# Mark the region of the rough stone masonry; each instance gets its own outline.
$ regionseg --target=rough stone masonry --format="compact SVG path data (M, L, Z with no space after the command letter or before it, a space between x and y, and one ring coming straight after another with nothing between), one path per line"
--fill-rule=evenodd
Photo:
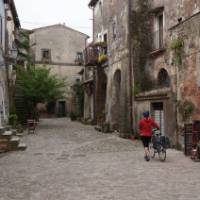
M199 191L200 183L199 163L194 163L181 152L173 150L168 150L166 163L163 163L156 159L146 163L143 158L143 151L140 142L121 139L117 136L112 134L104 134L94 131L94 127L82 125L76 122L72 122L66 119L50 119L41 121L35 135L28 135L25 139L29 148L24 152L15 152L1 155L0 160L0 200L99 200L158 200L162 199L167 200L195 200L200 199L200 195Z

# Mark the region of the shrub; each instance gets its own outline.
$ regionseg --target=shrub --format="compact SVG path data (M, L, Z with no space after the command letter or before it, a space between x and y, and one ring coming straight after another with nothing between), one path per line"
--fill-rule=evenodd
M72 113L71 111L70 116L71 121L76 121L77 119L77 114L73 112Z
M16 114L13 114L9 115L9 125L10 125L14 127L16 127L17 124L17 120L18 118Z

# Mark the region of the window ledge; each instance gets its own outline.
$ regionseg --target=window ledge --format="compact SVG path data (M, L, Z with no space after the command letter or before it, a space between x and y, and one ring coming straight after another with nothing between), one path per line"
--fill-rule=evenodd
M165 52L166 50L166 48L161 48L150 52L149 55L153 57L156 56L157 56Z

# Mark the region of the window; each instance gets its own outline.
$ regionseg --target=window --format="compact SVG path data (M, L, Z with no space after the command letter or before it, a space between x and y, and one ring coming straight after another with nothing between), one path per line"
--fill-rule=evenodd
M104 52L106 56L108 52L107 45L107 33L105 33L104 36L104 41L106 45L104 48Z
M0 45L3 45L3 23L1 15L0 18Z
M79 65L83 64L83 53L81 52L77 52L76 55L75 63L79 64Z
M116 22L113 22L112 26L113 38L114 39L116 39L117 34L116 29Z
M163 11L155 14L154 26L153 41L153 50L156 50L163 49L164 46L163 45L164 28L164 24L163 21L164 23Z
M42 60L46 61L50 61L51 59L51 50L49 49L42 49Z
M76 54L77 60L83 60L83 53L81 52L77 52L77 56Z
M163 14L162 14L158 16L159 30L159 47L162 48L163 46Z
M79 83L81 81L80 78L76 78L76 82Z
M170 87L170 78L167 71L163 68L162 68L159 73L158 76L158 85L161 87Z

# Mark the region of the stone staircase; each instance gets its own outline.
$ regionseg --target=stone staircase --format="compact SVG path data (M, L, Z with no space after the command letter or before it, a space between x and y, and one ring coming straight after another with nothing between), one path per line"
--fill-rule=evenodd
M22 140L23 134L17 132L17 130L13 129L9 128L11 127L7 127L5 128L0 128L0 153L11 151L22 151L26 150L27 147L26 144L22 143L21 138Z

